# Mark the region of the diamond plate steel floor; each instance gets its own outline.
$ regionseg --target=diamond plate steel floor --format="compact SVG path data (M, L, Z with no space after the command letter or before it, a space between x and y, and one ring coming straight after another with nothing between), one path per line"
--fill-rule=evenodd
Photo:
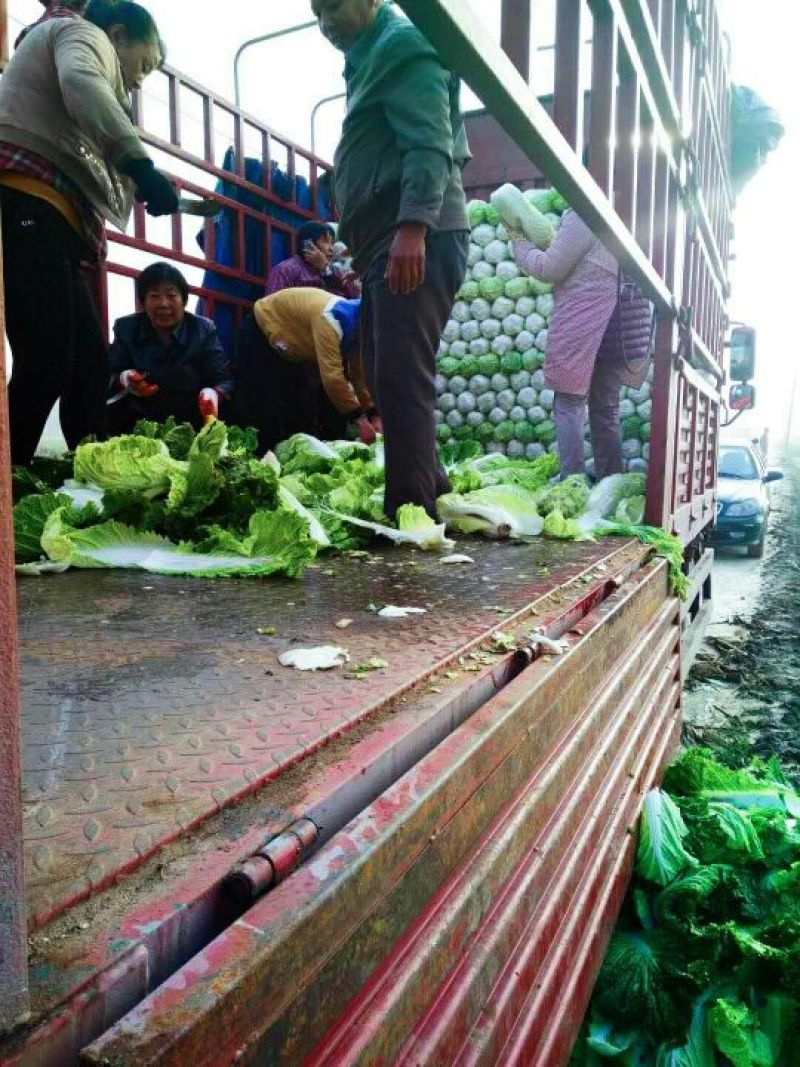
M167 841L348 728L476 638L501 626L504 614L516 611L620 548L618 541L595 545L538 544L527 546L462 543L477 565L447 568L433 555L397 550L365 559L326 558L301 581L191 581L121 572L79 572L19 583L23 685L23 751L28 912L40 922L135 865ZM357 664L379 656L390 664L360 680L348 669L310 676L280 667L276 655L293 645L344 644ZM380 620L368 607L387 603L425 607L429 613L400 621ZM347 630L335 626L343 617L355 620Z

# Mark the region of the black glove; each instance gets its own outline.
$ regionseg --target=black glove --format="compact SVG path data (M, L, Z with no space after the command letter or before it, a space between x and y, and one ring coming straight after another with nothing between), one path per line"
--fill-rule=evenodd
M137 189L136 198L145 204L148 214L155 216L171 215L177 213L179 205L179 197L173 185L166 176L156 169L152 160L148 158L136 158L121 165L120 170L133 179Z

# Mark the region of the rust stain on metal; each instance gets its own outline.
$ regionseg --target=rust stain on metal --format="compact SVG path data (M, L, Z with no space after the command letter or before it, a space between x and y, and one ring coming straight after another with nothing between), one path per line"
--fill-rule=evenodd
M141 577L122 573L70 573L51 583L25 583L21 588L21 626L23 659L25 828L30 917L39 925L141 864L147 857L237 800L399 701L435 671L445 669L497 627L497 617L487 609L485 575L491 573L498 597L522 619L558 586L591 572L595 564L622 559L626 545L586 546L475 546L476 567L454 576L423 555L404 581L406 592L431 604L427 617L393 624L366 615L366 608L393 572L391 552L366 569L356 560L341 560L337 583L320 583L317 575L308 576L303 587L315 592L301 605L297 585L286 582L215 585L213 606L201 584L154 578L142 612ZM308 678L274 670L275 655L294 639L328 638L332 619L344 613L365 622L350 630L351 651L361 662L385 653L387 639L392 642L391 667L362 682L335 677ZM547 558L551 574L546 578L520 582L517 574L525 562ZM281 637L257 636L255 623L281 616ZM511 571L502 570L505 557L515 561Z
M579 769L551 761L574 730L583 725L583 752L594 753L603 734L602 720L586 719L592 691L614 672L614 660L641 639L640 628L661 611L677 619L677 608L665 607L664 565L659 564L618 594L615 603L602 604L588 636L567 657L539 663L510 684L311 859L263 899L203 953L203 967L174 976L91 1049L92 1063L114 1053L135 1058L137 1063L158 1063L207 1062L203 1057L212 1033L225 1032L226 1055L258 1047L262 1055L293 1063L310 1054L330 1019L347 1010L352 989L361 987L468 857L538 766L553 764L558 795L568 795ZM175 995L204 1006L189 1031L167 1037ZM238 926L265 939L257 944L247 940L247 955L240 954L230 935ZM667 642L677 650L677 626ZM276 973L287 978L276 986Z

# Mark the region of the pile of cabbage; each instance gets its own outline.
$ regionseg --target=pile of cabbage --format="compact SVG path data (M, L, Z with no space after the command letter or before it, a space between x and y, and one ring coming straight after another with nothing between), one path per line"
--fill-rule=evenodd
M800 798L775 759L755 759L747 768L729 767L707 749L691 748L667 770L662 788L651 791L645 799L633 879L597 980L590 1009L571 1061L571 1067L794 1067L800 1060Z
M370 447L354 441L323 442L307 434L296 434L259 459L254 432L213 421L199 433L170 419L167 423L140 422L134 434L80 445L73 456L14 471L16 564L21 574L37 574L77 567L118 567L202 577L297 575L321 552L360 549L378 537L428 550L449 550L452 536L528 539L543 536L566 540L591 539L610 533L641 538L667 557L680 592L681 544L663 532L644 526L645 476L637 473L615 475L591 487L583 475L559 481L558 456L548 452L532 460L482 453L474 441L441 448L441 456L453 490L439 498L437 522L416 505L401 507L393 523L384 513L385 470L382 439Z
M441 444L476 440L485 452L532 459L555 450L555 430L552 414L554 395L545 385L544 366L549 322L553 307L552 286L522 275L514 260L506 229L493 204L476 200L467 205L472 229L466 278L446 325L437 357L436 400L437 435ZM624 457L629 472L646 472L649 453L652 382L648 380L638 389L622 389L621 412ZM557 231L567 204L558 192L551 189L530 190L522 194ZM587 421L585 448L588 474L594 473Z

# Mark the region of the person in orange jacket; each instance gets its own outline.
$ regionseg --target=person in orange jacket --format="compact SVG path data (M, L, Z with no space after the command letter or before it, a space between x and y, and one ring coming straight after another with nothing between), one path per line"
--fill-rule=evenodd
M331 440L355 432L363 443L372 444L383 427L365 382L358 347L360 299L348 300L314 288L284 289L256 302L252 315L245 320L238 335L235 364L238 398L246 413L247 421L259 431L259 448L265 451L296 432L309 432ZM315 392L309 386L303 365L316 363L330 411L320 413Z

